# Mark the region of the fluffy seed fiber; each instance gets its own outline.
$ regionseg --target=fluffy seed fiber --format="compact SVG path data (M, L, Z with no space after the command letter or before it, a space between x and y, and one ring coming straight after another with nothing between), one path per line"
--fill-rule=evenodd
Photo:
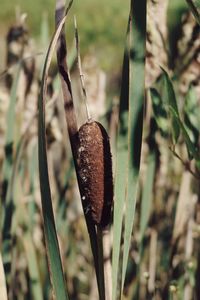
M89 210L91 213L91 215L94 222L102 227L104 227L108 225L110 221L113 198L113 188L112 167L112 163L109 139L105 129L100 123L93 121L84 124L80 127L79 132L80 145L79 150L79 172L82 190L83 194L82 197L83 205L85 209L86 214ZM87 206L84 206L86 202Z

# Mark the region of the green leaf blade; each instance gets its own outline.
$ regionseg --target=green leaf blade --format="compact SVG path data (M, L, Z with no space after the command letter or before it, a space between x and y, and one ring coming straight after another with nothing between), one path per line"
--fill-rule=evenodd
M51 282L53 287L53 291L56 299L64 300L69 299L66 289L59 248L54 218L52 203L48 170L46 143L45 111L45 98L47 79L48 71L53 53L58 39L63 26L66 19L66 14L61 21L54 34L52 39L46 56L43 72L39 102L38 130L38 150L39 164L40 186L42 203L42 207L44 222L44 229L46 245L50 275Z
M128 176L127 195L124 240L124 249L122 267L122 274L121 291L123 289L125 278L132 231L134 220L138 182L140 166L141 148L142 142L143 120L143 106L145 94L145 65L146 43L146 8L147 4L146 0L140 1L131 1L131 14L132 22L130 38L130 69L129 74L130 78L129 91L129 115L128 138L129 155L128 164Z
M173 107L173 108L177 115L179 115L178 107L175 93L174 88L172 82L169 77L168 73L162 68L161 68L163 72L164 76L164 93L163 98L164 96L164 101L168 104L166 105ZM180 134L180 130L179 125L177 122L176 118L174 118L174 116L170 114L171 121L172 125L172 139L174 144L176 144L178 140Z
M191 140L185 127L179 116L173 108L173 107L170 106L170 110L176 120L178 125L179 125L181 132L182 130L183 137L185 141L187 148L191 156L198 162L200 161L200 154Z
M114 191L115 198L114 205L114 215L113 238L113 243L112 266L112 298L113 300L117 299L118 295L118 287L120 288L118 284L118 279L119 271L121 266L120 255L121 239L122 231L123 215L125 200L125 193L127 182L127 170L128 166L126 162L128 157L128 107L129 85L129 58L128 53L126 47L125 49L122 76L122 82L120 99L119 120L119 127L117 141L117 154L116 173Z

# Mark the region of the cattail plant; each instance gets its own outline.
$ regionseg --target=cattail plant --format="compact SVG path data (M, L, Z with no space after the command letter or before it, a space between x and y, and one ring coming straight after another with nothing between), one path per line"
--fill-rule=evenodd
M26 27L13 27L8 36L8 57L6 69L0 75L0 164L2 168L0 175L0 300L25 299L39 300L46 299L88 299L93 300L150 299L167 300L171 298L188 300L199 299L200 261L199 247L200 227L199 183L200 175L199 134L199 38L199 9L198 0L179 1L179 12L188 3L193 13L180 20L179 30L182 26L182 36L176 46L176 58L168 40L167 29L170 37L175 32L164 21L172 22L170 10L175 12L176 21L179 14L172 1L164 0L132 0L125 47L120 100L115 96L115 125L111 135L116 136L117 145L112 144L114 152L112 156L108 134L97 118L91 117L92 107L87 105L87 93L97 97L96 88L90 90L90 83L85 87L79 52L78 30L75 22L76 46L68 56L64 27L72 1L66 1L69 5L65 11L65 1L56 1L56 27L42 66L37 60L37 54L29 50ZM116 32L115 21L121 29L122 14L128 8L125 2L122 8L120 0L98 1L90 19L86 13L92 1L76 1L84 26L100 18L109 34ZM79 71L82 94L78 99L79 106L86 109L86 118L80 124L80 115L74 103L76 85L70 86L71 57L77 58L78 64L73 66L73 70ZM57 47L57 62L51 70L58 67L58 76L52 78L52 94L48 88L48 75L53 53ZM96 9L102 5L106 11L112 10L112 15L96 14ZM59 138L49 139L49 123L54 134L60 129ZM112 122L112 110L109 105L108 112L103 117L109 118L108 129ZM116 90L120 83L113 74L118 64L112 70L112 78L115 82ZM112 98L113 84L108 83L108 97ZM38 147L34 123L38 116ZM39 152L40 194L38 191L38 148ZM59 101L60 79L64 102ZM116 56L110 57L105 55L109 65ZM68 137L71 145L72 157L68 151ZM116 20L114 7L121 12ZM62 123L63 119L67 123L68 134ZM43 67L42 81L37 80ZM107 21L114 25L107 30ZM39 91L39 112L36 106ZM113 161L117 171L112 172ZM95 262L91 259L90 246ZM113 47L118 52L117 42ZM99 57L99 49L94 56ZM103 111L94 105L98 112ZM102 46L104 54L108 51Z
M105 298L104 267L103 258L102 229L106 227L110 222L113 197L112 163L111 156L109 139L105 129L101 124L91 120L87 104L87 99L86 90L84 84L79 51L79 43L77 26L75 18L75 31L76 45L81 84L84 97L87 115L88 119L86 123L82 125L77 132L77 124L75 112L73 106L73 98L70 80L66 63L66 59L62 60L67 55L65 38L62 32L57 52L58 65L62 86L64 100L65 112L68 130L73 156L77 177L82 204L94 258L100 300ZM61 10L57 10L56 17L57 25L60 16Z
M61 264L58 243L56 235L51 200L47 209L45 198L51 198L50 193L50 189L48 180L47 160L45 148L46 148L44 98L45 97L47 76L53 50L57 42L57 55L58 69L61 81L64 101L64 105L68 131L76 171L78 183L91 244L94 260L100 299L105 299L104 275L103 264L102 228L106 227L109 223L111 214L111 209L113 194L112 167L109 140L106 132L102 125L94 121L86 123L78 130L75 112L74 113L73 99L70 79L66 62L67 52L63 26L72 1L71 0L65 14L63 1L57 1L56 14L56 30L49 48L43 73L41 98L39 110L40 111L39 120L43 120L39 124L39 146L40 180L44 180L44 174L47 178L46 187L41 185L42 202L44 211L48 209L51 215L51 219L44 217L46 243L50 269L54 268L53 253L57 252L57 263L59 267L57 274L52 272L52 283L57 296L62 292L62 299L67 295L64 287L62 266ZM52 233L55 238L53 242L50 239L49 227L52 228ZM59 284L61 289L58 288L58 275L61 281ZM43 166L47 173L44 173ZM50 226L49 221L53 222Z
M78 133L79 144L77 157L78 173L80 177L80 182L82 193L84 194L81 199L86 213L90 210L92 219L97 226L105 227L110 223L113 195L112 161L109 138L105 129L99 122L92 120L88 107L87 96L81 64L79 44L79 39L76 19L74 16L75 33L76 47L77 51L78 67L80 75L80 79L86 111L87 117L87 122L82 125L79 130ZM83 202L87 203L86 207Z
M57 53L57 59L63 94L65 113L70 142L75 166L80 193L93 254L100 300L105 298L105 290L103 260L102 230L108 225L110 221L113 197L112 165L109 141L106 131L100 123L92 120L88 117L88 121L78 130L76 116L74 111L73 98L71 84L66 61L67 55L67 50L63 27L66 16L64 16L64 6L62 1L57 1L56 18L56 25L57 29L50 45L47 63L50 64L50 53L58 40ZM136 124L136 121L141 114L143 103L143 96L144 92L142 82L139 84L130 85L129 107L130 111L129 124L129 131L127 137L130 146L129 151L129 156L134 154L136 142L138 141L137 147L141 148L142 122L142 117L139 121L139 133L135 136L134 132ZM136 30L132 24L133 32L130 36L137 39L138 33L142 30L139 35L141 39L140 45L142 52L138 53L142 59L138 69L141 73L140 79L144 79L144 52L145 32L146 1L142 2L143 17L141 22L137 17L137 11L141 13L141 6L137 3L135 7L131 2L131 16L135 18L137 22ZM135 158L137 166L133 168L132 163L132 156L130 162L130 168L129 189L131 186L130 178L135 180L132 191L135 195L139 169L140 157L140 150L136 152L138 156ZM125 252L123 260L122 287L124 283L131 233L131 228L126 225L125 228L129 239L125 240ZM136 88L138 94L135 103L136 107L136 111L132 111L131 99L134 92L133 88ZM127 207L129 207L128 222L133 222L134 211L132 209L130 199ZM113 277L115 281L113 299L115 299L117 282L117 277ZM129 62L131 71L138 62ZM44 73L43 82L45 82L47 73L47 67ZM122 93L124 93L123 89L127 88L126 83L122 88ZM60 276L62 279L62 268L60 268ZM127 51L131 51L132 43ZM125 64L125 72L129 71ZM55 247L58 248L57 243L55 239ZM116 276L118 272L117 263L116 268ZM137 52L139 48L132 49ZM129 214L133 211L133 217ZM67 12L72 2L72 0L68 7ZM82 92L86 93L84 87ZM121 222L119 217L117 222ZM134 178L132 172L135 173ZM119 237L122 235L120 231ZM40 145L39 149L42 149Z
M113 193L112 164L109 140L109 138L105 129L100 123L93 121L88 121L80 127L79 131L78 131L80 143L79 142L78 157L78 165L79 173L81 180L82 189L84 194L82 197L82 201L88 201L88 207L85 208L91 211L92 219L97 226L106 227L110 223L112 202L113 198Z

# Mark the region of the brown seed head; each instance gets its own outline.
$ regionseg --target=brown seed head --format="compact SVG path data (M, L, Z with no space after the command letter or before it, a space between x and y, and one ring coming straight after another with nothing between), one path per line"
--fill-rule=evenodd
M112 167L112 163L109 139L105 129L100 123L93 121L84 124L80 127L79 132L80 145L79 148L79 164L78 162L80 180L82 193L82 201L88 203L87 210L90 210L92 218L94 222L102 227L104 227L108 225L110 221L113 198L113 188Z

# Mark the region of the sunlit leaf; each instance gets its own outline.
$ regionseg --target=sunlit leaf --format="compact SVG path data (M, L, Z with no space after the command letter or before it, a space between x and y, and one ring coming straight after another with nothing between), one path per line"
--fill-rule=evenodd
M174 88L172 82L169 77L168 73L162 68L162 69L164 76L164 86L163 101L165 101L169 106L173 107L173 108L177 115L179 115L177 102L175 93ZM174 145L175 144L177 143L180 132L180 129L176 119L173 115L170 115L172 128L171 127L172 133L172 137Z
M41 84L41 90L39 100L38 132L39 154L39 166L40 184L42 203L42 207L44 222L44 229L46 244L47 253L49 265L51 281L56 299L68 299L65 283L60 254L55 224L52 204L48 168L47 158L46 141L45 111L45 100L47 85L47 80L48 72L54 50L61 31L65 22L67 14L66 14L61 21L58 26L54 34L48 49L47 55L46 55Z
M179 116L173 108L173 107L170 106L170 110L177 122L182 132L183 136L184 139L187 146L187 148L191 156L198 162L199 162L200 158L200 154L199 152L191 140L185 127Z
M135 212L137 191L140 166L143 124L143 106L145 95L145 66L146 44L146 7L147 3L146 0L131 1L131 19L130 42L130 48L129 85L129 111L128 134L128 174L127 197L125 213L124 247L122 267L122 280L121 285L123 289L125 278L132 232Z

